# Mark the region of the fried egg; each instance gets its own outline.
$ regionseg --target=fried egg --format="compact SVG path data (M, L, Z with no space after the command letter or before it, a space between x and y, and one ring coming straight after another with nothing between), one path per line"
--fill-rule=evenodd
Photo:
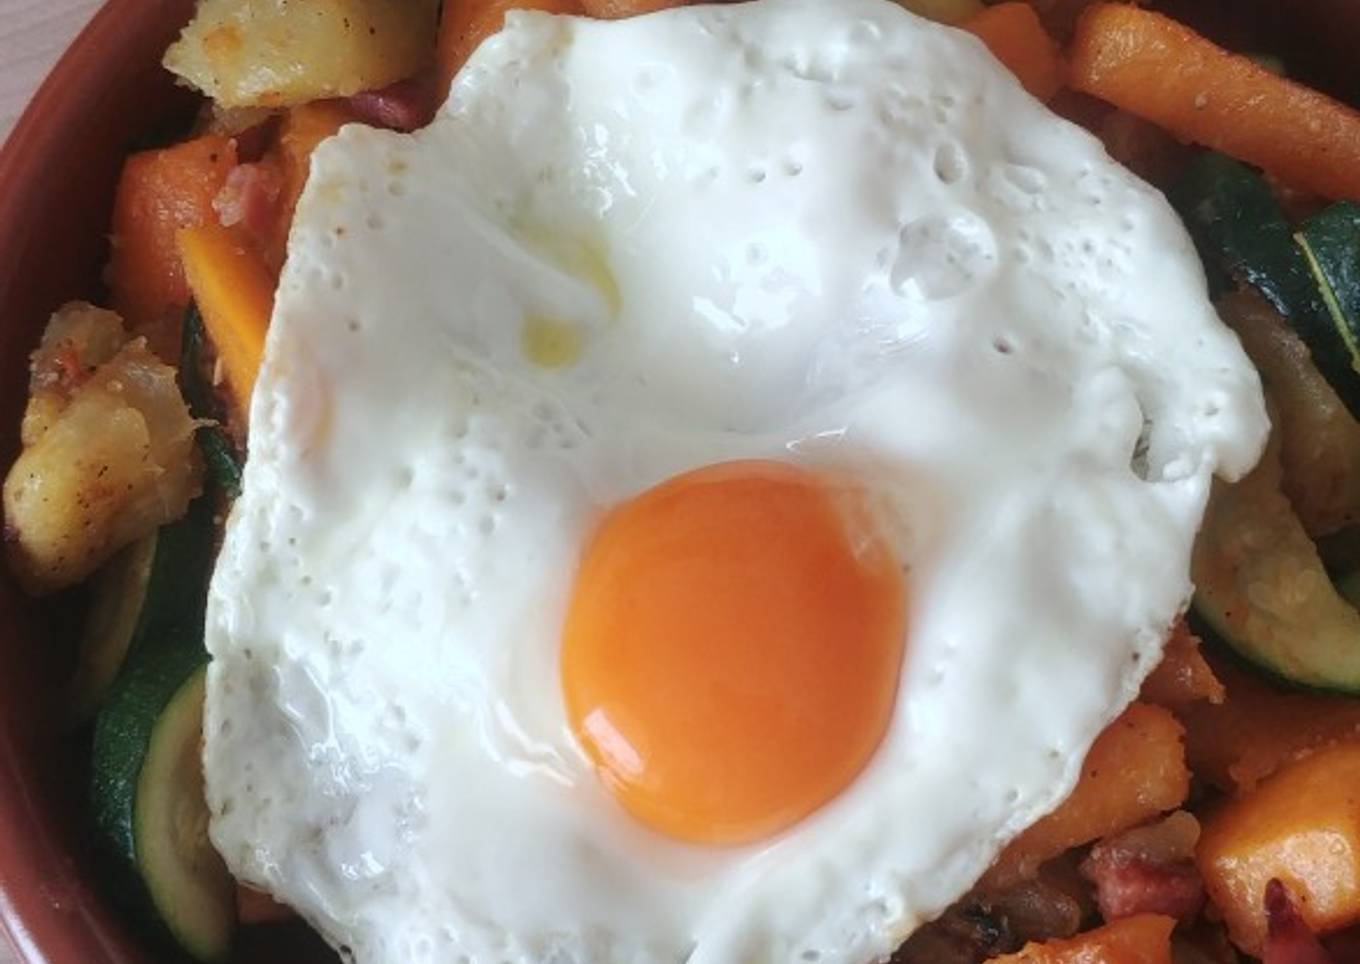
M1132 699L1189 595L1188 556L1213 475L1241 475L1257 458L1267 426L1257 374L1217 318L1188 237L1161 196L1108 159L1097 141L1030 98L976 40L879 0L761 0L606 22L519 12L470 59L435 122L411 136L350 126L317 150L294 225L251 411L249 461L210 589L204 761L213 840L235 874L292 906L353 961L512 964L870 962L968 890L1006 842L1063 800L1095 735Z

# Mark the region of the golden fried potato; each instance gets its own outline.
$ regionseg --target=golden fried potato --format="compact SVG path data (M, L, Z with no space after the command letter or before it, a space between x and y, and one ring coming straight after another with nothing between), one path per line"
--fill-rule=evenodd
M3 483L6 548L12 569L28 591L40 595L81 581L121 547L183 514L191 498L200 491L201 466L193 441L196 427L179 392L174 370L150 352L143 339L134 339L86 377L76 379L60 393L48 392L42 402L42 431L34 431ZM35 373L45 354L42 347L35 355Z
M112 358L127 339L121 318L115 313L81 301L73 301L59 309L51 318L38 348L31 358L29 397L21 428L21 439L24 446L33 445L69 401L72 391L100 365Z
M165 67L224 107L281 107L383 87L411 75L430 63L433 58L438 0L199 0L195 17L164 56Z

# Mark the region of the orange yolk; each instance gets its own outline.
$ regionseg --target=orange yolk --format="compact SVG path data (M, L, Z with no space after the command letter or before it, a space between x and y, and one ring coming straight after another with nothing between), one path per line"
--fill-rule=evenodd
M628 811L655 830L690 842L733 844L754 841L788 828L842 791L864 767L881 740L893 711L904 642L906 599L900 565L865 522L862 499L814 474L781 462L750 461L718 464L673 478L610 512L586 548L570 603L561 656L565 702L573 730L610 790Z

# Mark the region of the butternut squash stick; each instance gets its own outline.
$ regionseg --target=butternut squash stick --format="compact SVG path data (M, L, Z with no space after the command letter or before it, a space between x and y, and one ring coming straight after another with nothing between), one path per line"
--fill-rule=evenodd
M216 224L182 230L179 236L179 245L188 281L240 411L246 413L263 352L264 341L272 310L274 282L258 253L233 232Z

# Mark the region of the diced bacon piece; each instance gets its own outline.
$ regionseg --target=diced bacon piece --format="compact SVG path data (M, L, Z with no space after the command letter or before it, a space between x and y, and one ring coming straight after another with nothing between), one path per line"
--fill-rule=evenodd
M240 227L254 237L266 237L271 230L278 212L278 202L282 188L282 178L274 165L264 162L237 164L228 174L225 184L213 201L213 207L223 227Z
M1267 920L1267 937L1262 956L1262 964L1337 964L1336 960L1327 952L1299 913L1287 888L1280 879L1271 879L1267 885L1264 897Z
M1122 862L1091 859L1084 866L1096 887L1096 899L1103 919L1110 921L1145 913L1159 914L1183 920L1193 919L1203 903L1203 884L1193 864L1189 862L1160 866L1144 860L1132 859Z
M433 80L422 76L407 79L377 90L362 92L349 98L349 102L361 121L370 125L400 131L411 131L424 126L433 118L437 104Z
M1199 822L1189 813L1179 811L1162 820L1109 837L1096 844L1082 866L1082 873L1095 885L1097 904L1104 920L1111 921L1139 914L1153 913L1188 921L1196 916L1204 900L1204 885L1192 858L1199 833Z

